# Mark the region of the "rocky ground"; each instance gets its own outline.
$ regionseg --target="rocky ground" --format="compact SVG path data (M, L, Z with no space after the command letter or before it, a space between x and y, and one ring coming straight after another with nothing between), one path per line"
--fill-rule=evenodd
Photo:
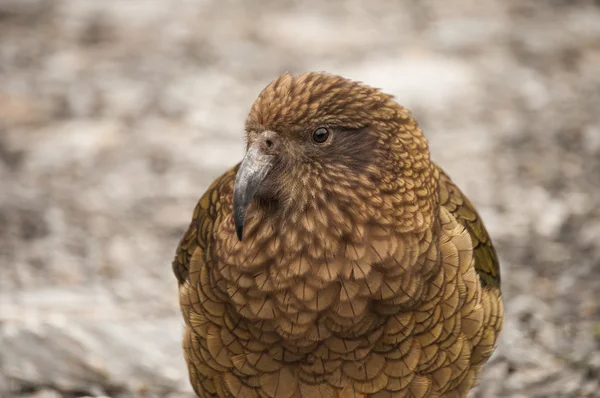
M182 321L178 313L176 287L169 263L197 199L214 177L241 158L243 120L253 100L263 86L283 71L325 70L368 82L396 95L398 101L412 109L429 136L433 154L477 204L496 243L502 262L506 323L498 351L485 369L476 397L600 397L600 2L579 0L340 1L252 1L0 0L0 397L50 398L106 395L112 397L186 397L190 395L179 342Z

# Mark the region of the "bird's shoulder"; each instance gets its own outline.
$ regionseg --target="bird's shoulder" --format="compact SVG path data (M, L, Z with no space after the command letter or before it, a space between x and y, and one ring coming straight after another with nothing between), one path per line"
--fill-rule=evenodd
M210 243L214 224L219 214L227 203L230 203L236 174L240 164L238 164L217 178L207 189L198 201L195 207L190 225L179 242L172 265L173 271L179 283L183 284L188 277L190 261L197 249L204 251Z
M501 277L498 257L489 235L481 218L473 205L467 197L440 167L439 189L440 205L442 206L452 214L459 224L465 227L473 243L473 247L474 265L483 286L496 288L500 288Z

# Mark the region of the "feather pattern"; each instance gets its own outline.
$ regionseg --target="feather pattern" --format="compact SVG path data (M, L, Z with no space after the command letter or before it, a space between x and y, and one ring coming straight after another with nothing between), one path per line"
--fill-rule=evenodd
M232 211L234 186L239 164L215 180L198 202L190 224L177 249L172 267L179 286L179 298L184 320L183 350L193 388L199 397L365 397L464 397L475 382L477 374L494 350L503 319L499 261L483 222L470 201L430 158L427 142L411 114L379 90L333 75L310 73L295 77L285 73L263 90L251 109L246 126L248 145L253 145L261 131L272 131L281 136L282 155L247 210L242 241L237 240ZM309 142L312 130L325 125L334 138L321 148Z

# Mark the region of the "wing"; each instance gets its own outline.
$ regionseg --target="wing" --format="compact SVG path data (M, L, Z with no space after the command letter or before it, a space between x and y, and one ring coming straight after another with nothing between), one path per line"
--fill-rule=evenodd
M440 204L452 213L459 223L463 225L469 233L473 242L474 252L475 268L479 275L482 285L491 287L500 288L501 280L499 262L496 252L481 218L470 201L460 190L448 176L440 169Z
M225 186L230 190L233 185L239 164L226 172L215 180L200 199L195 207L192 220L186 232L182 238L177 248L175 257L172 263L172 267L179 284L183 284L188 277L190 260L196 249L200 248L203 253L211 239L211 235L214 223L220 210L220 199Z

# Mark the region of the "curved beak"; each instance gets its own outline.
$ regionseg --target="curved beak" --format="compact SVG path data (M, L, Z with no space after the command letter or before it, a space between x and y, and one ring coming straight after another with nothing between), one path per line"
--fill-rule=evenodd
M237 237L242 242L243 231L247 209L259 187L272 167L274 156L265 154L258 145L252 145L246 152L236 176L233 195L233 216Z

